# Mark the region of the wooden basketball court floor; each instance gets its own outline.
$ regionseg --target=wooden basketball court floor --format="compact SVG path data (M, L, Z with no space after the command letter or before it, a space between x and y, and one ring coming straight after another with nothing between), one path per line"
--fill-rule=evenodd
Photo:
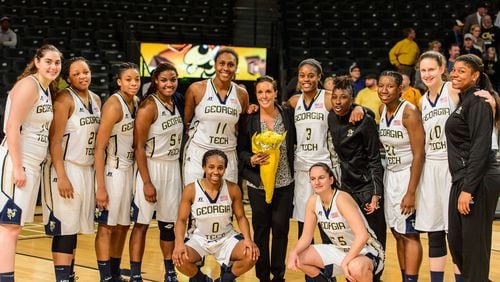
M16 259L16 281L55 281L53 266L51 258L51 238L44 235L44 231L40 216L36 216L35 223L26 225L18 243ZM163 281L163 274L164 270L161 252L159 248L159 232L155 221L149 228L142 270L145 281ZM99 281L99 276L96 263L94 247L95 235L79 235L75 270L79 281ZM382 278L384 282L401 281L400 273L395 250L395 242L388 229L387 243L386 266ZM490 279L494 281L500 281L500 221L495 221L493 231ZM427 253L427 239L426 234L421 235L424 252L424 259L419 273L420 281L430 281L429 277ZM215 279L219 273L219 268L214 260L210 256L202 270ZM297 240L297 222L292 220L290 226L288 250L294 247ZM288 281L304 281L302 273L287 270L285 278ZM255 268L246 273L236 280L242 282L258 281L255 275ZM445 281L455 281L452 272L451 257L448 255L445 277ZM123 255L121 267L125 272L129 269L128 242ZM252 221L250 206L245 204L246 215ZM179 274L179 281L189 281L185 276ZM320 241L317 233L316 241ZM341 278L337 281L346 281Z

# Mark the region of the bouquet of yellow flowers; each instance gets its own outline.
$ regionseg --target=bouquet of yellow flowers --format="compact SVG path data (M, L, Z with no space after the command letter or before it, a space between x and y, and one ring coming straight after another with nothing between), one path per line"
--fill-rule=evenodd
M269 155L268 164L262 165L260 167L260 173L261 181L263 185L265 193L265 200L267 204L271 203L274 191L275 185L275 178L278 166L280 155L280 146L282 142L286 136L286 131L283 135L270 131L265 131L259 134L255 133L252 137L252 152L256 154L259 153L265 153Z

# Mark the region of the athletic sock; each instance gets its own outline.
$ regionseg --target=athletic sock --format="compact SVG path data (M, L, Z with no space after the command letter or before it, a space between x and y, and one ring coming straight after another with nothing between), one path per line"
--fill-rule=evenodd
M458 282L464 282L464 276L463 278L462 274L455 274L455 281Z
M107 261L97 261L99 273L100 275L100 281L110 281L112 278L110 271L110 262L109 260Z
M132 262L131 260L130 265L131 269L130 270L130 281L140 281L142 280L141 273L141 262Z
M223 273L222 272L220 279L221 282L232 281L233 281L238 277L231 272L233 271L228 271Z
M70 265L70 274L69 278L70 282L75 280L75 273L74 271L75 259L73 258Z
M14 282L14 272L7 272L3 273L0 273L0 281L5 282Z
M174 264L173 265L173 260L171 259L166 259L165 261L164 259L164 264L166 272L171 271L175 271Z
M207 277L199 268L197 272L190 280L192 279L196 281L206 281L206 277Z
M414 275L411 275L405 274L405 282L411 282L418 281L418 274Z
M316 276L315 277L311 277L312 281L319 282L329 282L329 281L325 275L321 272Z
M327 277L331 277L333 272L333 264L328 264L330 265L325 265L323 271L322 271Z
M305 275L305 281L308 282L314 282L315 280L315 279L307 275Z
M56 279L57 282L64 282L69 281L71 272L70 271L71 268L70 265L55 265L54 267L55 271L55 275Z
M440 272L435 271L431 271L430 274L431 282L443 282L444 280L444 271Z
M401 271L402 280L403 282L407 280L405 280L406 275L405 274L405 270L404 269L400 269Z
M120 277L121 275L121 271L120 267L121 261L121 256L120 258L116 258L110 257L110 273L113 278Z

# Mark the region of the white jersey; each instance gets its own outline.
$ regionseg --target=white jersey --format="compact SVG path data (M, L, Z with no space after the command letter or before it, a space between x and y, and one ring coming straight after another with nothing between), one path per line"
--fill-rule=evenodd
M195 196L194 201L191 207L191 215L192 217L194 230L191 230L190 233L201 236L208 240L212 241L220 239L226 236L228 233L233 231L232 220L233 211L232 210L232 201L228 189L227 182L223 181L221 189L216 199L211 199L204 190L201 184L201 180L194 181L195 187Z
M387 169L394 171L402 170L410 167L413 159L408 132L403 123L403 113L405 108L409 102L403 100L399 105L391 119L387 118L386 106L384 105L379 127L379 132L380 140L383 145L386 153Z
M446 121L450 114L455 110L456 106L449 95L449 91L448 87L451 87L449 83L445 83L441 88L434 104L428 99L428 92L422 97L422 119L425 132L425 148L426 158L433 159L447 159L447 147L445 131L445 127Z
M152 95L157 107L157 118L155 122L151 124L146 144L146 156L151 159L164 160L175 160L179 159L180 153L181 142L183 131L183 122L178 109L174 103L174 110L171 111L161 103L156 95Z
M338 194L338 190L335 190L334 195L328 210L323 207L320 197L316 194L316 203L315 212L319 226L329 238L333 245L347 253L355 240L355 235L347 221L341 214L336 203ZM375 255L383 256L383 247L377 239L375 234L368 224L362 212L358 207L358 212L362 219L367 230L369 238L361 253L364 254L369 252Z
M330 153L327 145L328 123L328 112L326 108L325 97L325 90L320 90L308 107L306 106L303 98L303 94L299 97L294 113L294 121L296 129L297 139L297 148L295 152L295 159L296 161L295 168L302 170L308 170L310 166L318 162L322 162L332 167L332 162L330 158Z
M237 95L237 85L232 82L227 95L224 101L221 101L213 82L210 78L206 84L206 90L202 99L196 107L191 129L192 133L192 142L205 149L219 149L225 151L234 150L237 144L236 133L236 127L242 108Z
M127 104L120 94L116 93L114 95L119 101L122 107L122 119L113 126L106 152L107 159L106 160L106 164L114 168L127 168L133 165L134 160L133 137L135 114L136 109L137 111L137 101L134 96L134 113L130 112Z
M89 166L94 164L94 149L96 136L100 120L100 109L91 92L89 95L89 109L87 109L78 95L73 89L68 88L68 90L73 99L74 105L74 110L67 123L64 134L63 139L64 160L78 165Z
M47 158L49 139L48 141L49 132L49 128L53 118L52 104L50 90L44 90L38 80L33 76L27 76L35 80L38 86L38 99L34 105L33 105L21 126L20 139L23 165L29 165L32 167L37 168ZM6 127L11 109L11 96L9 95L7 99L4 124L4 133L6 133ZM6 141L8 137L7 134L2 145L8 149L8 145Z

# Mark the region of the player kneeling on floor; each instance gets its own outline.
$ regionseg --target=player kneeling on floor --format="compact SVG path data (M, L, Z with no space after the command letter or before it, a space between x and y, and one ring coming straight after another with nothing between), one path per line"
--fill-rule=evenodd
M227 157L221 150L209 150L203 155L202 166L206 177L186 186L182 194L177 221L175 225L175 246L172 258L178 270L190 278L190 281L213 281L199 270L195 263L202 260L205 255L213 255L223 270L218 281L233 281L239 276L251 269L255 264L259 256L259 250L251 239L249 223L245 216L240 189L236 184L223 179L227 163ZM191 213L194 227L188 232L188 237L185 242L186 223ZM232 226L232 215L236 216L241 234L237 233Z
M333 186L334 180L333 173L329 167L321 162L312 166L309 171L311 185L315 193L309 199L307 203L303 233L294 249L290 252L288 260L288 268L295 270L299 269L317 281L332 281L333 277L327 277L322 270L329 265L333 265L333 276L342 274L350 281L371 282L374 275L383 269L384 259L384 252L382 246L377 240L357 204L349 194L339 190ZM331 244L311 244L317 223L329 237Z

